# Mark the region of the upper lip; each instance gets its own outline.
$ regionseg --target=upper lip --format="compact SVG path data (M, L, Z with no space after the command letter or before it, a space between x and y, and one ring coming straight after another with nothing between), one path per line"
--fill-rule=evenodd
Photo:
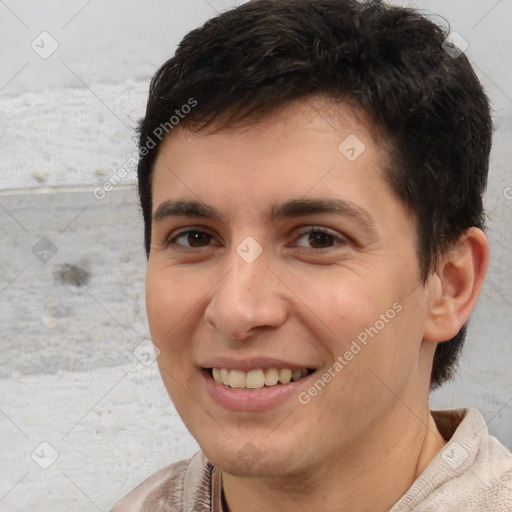
M274 358L264 357L255 357L242 359L238 359L230 357L223 357L219 356L214 358L208 359L197 365L203 368L220 368L232 370L240 370L246 372L257 369L267 369L271 368L297 370L304 368L311 369L316 369L309 364L299 364Z

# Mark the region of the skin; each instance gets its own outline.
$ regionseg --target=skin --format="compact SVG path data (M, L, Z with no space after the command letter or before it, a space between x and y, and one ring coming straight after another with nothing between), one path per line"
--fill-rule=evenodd
M343 104L334 107L320 97L291 103L256 123L209 132L193 132L178 126L163 143L153 171L153 213L164 201L189 200L205 203L219 212L223 220L193 216L168 216L153 222L151 247L147 273L147 310L152 339L161 351L158 361L163 381L180 416L209 460L223 471L223 489L230 512L261 510L386 511L402 496L445 444L430 415L428 400L429 379L436 342L451 338L468 318L478 296L487 264L487 240L481 231L471 228L440 262L437 270L425 284L419 278L415 222L385 181L386 145L377 137L363 113ZM316 370L316 379L326 372L359 335L397 302L402 308L308 404L302 406L296 395L270 410L255 412L229 411L212 400L207 393L200 370L201 363L217 355L239 358L271 356ZM273 219L267 215L273 205L296 199L331 199L347 201L366 212L363 217L328 212ZM349 161L337 147L351 133L365 143L365 151L354 161ZM264 251L253 263L247 263L235 249L249 235L257 241ZM257 456L251 465L237 455L250 442ZM310 239L308 232L315 226L328 230L328 235ZM189 228L207 235L182 235ZM306 392L313 382L309 379L300 390Z

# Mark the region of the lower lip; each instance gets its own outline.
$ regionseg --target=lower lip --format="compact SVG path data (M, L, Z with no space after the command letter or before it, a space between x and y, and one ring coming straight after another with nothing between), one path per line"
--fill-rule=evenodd
M304 382L314 374L303 377L297 381L286 384L280 384L255 390L248 391L229 387L222 384L218 384L206 370L201 370L201 374L205 382L207 390L211 398L218 404L226 409L234 411L253 412L263 411L275 408L280 405L291 397L297 397L299 392L299 388L303 386Z

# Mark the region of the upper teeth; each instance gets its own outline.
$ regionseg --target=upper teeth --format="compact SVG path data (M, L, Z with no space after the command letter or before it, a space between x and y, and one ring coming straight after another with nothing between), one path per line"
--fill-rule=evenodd
M222 368L212 368L212 374L214 379L217 383L236 388L260 389L265 386L272 386L278 383L286 384L291 381L295 381L308 374L308 370L304 368L296 370L270 368L265 370L261 369L257 369L246 372L239 370L230 370Z

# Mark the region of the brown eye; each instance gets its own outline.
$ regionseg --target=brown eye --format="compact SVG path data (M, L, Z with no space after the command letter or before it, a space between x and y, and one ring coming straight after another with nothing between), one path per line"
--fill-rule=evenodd
M302 233L295 242L297 246L309 249L316 250L328 249L344 243L348 240L341 235L326 229L327 228L313 227Z
M317 249L325 248L330 247L335 244L335 240L334 236L328 233L322 232L311 232L308 236L308 242L311 247Z
M190 230L181 233L169 241L169 243L183 246L196 248L203 247L210 245L212 239L212 235L202 231Z
M202 232L196 232L194 231L189 233L187 238L188 242L191 247L202 247L210 244L212 236L206 233Z

